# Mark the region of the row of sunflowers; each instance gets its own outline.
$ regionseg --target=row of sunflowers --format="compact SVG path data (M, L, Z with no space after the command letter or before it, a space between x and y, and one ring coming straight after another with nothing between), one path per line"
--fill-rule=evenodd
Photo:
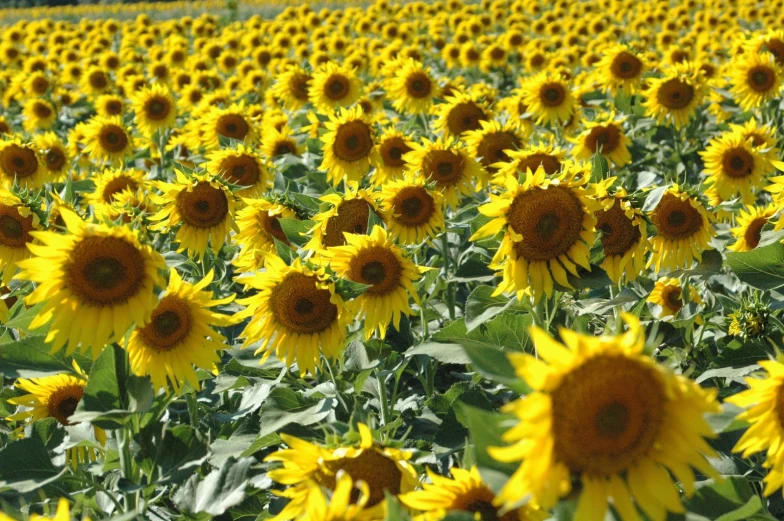
M488 0L291 6L253 0L224 17L209 13L217 2L0 10L0 196L0 521L94 519L337 521L580 521L775 520L784 517L784 361L781 357L784 274L784 163L782 159L784 55L783 0Z

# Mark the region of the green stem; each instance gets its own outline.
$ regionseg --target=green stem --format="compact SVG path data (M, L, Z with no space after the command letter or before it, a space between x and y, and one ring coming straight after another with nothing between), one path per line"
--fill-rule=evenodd
M383 377L380 377L377 379L378 383L379 396L381 404L381 410L382 422L384 426L388 425L390 422L390 413L387 393L386 384Z
M456 315L455 306L454 286L450 282L450 253L447 233L445 230L441 236L442 242L442 253L444 265L444 282L446 286L446 302L450 320L454 320Z
M325 359L325 364L327 368L332 382L335 388L335 392L338 400L345 410L347 414L351 415L351 411L343 399L331 366L331 363L329 359Z
M133 463L130 449L131 433L128 425L124 425L117 431L118 437L118 448L120 455L120 461L121 475L126 479L133 482ZM129 492L124 492L123 496L124 512L130 512L134 506L134 501L133 494Z
M186 402L188 408L191 426L198 430L199 426L199 417L198 404L197 399L196 392L194 389L194 392L185 394L185 398Z

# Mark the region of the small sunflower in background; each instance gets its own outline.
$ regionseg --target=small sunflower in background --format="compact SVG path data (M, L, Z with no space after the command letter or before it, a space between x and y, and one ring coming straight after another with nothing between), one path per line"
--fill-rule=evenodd
M421 277L422 270L405 256L404 252L397 246L382 227L376 225L369 235L345 234L346 245L333 247L321 253L329 259L329 264L338 276L356 282L369 285L367 290L346 305L364 322L365 338L369 339L377 330L381 339L385 339L387 326L391 323L399 332L401 316L415 314L408 303L411 297L419 305L419 299L413 283Z
M135 93L131 99L131 107L135 114L136 125L140 132L148 138L152 138L157 132L167 130L173 126L177 117L177 110L175 100L168 88L160 83L154 83L151 87L146 87Z
M438 115L434 128L443 133L444 138L458 138L466 132L481 129L480 121L491 121L492 115L485 102L480 100L477 96L456 92L451 96L445 98L445 103L438 105L434 108Z
M31 133L40 130L47 130L51 128L57 119L57 112L55 108L49 101L39 98L30 98L24 103L23 114L24 119L22 124L24 129Z
M497 170L493 176L491 183L495 185L503 186L505 177L510 175L514 177L529 170L534 172L541 166L544 170L546 175L551 176L556 175L566 167L568 162L564 161L567 151L556 145L552 139L547 142L527 143L521 149L505 151L509 161L496 164Z
M0 187L10 188L15 184L20 187L30 189L39 188L49 181L45 167L41 162L40 158L34 147L16 138L0 141Z
M631 163L632 158L628 148L631 142L623 130L623 123L626 118L616 118L614 114L610 114L601 120L586 122L584 131L570 141L576 144L572 152L576 158L584 160L590 159L595 153L600 153L612 162L616 167L621 167Z
M136 146L135 141L130 132L124 125L120 116L107 117L95 116L83 128L84 151L95 164L108 164L114 166L120 166L135 150Z
M36 288L24 301L29 305L45 303L30 324L30 329L37 329L50 323L45 341L52 344L52 351L58 351L68 344L66 354L70 355L80 347L82 352L90 348L93 358L97 358L106 344L122 337L132 325L146 323L154 306L154 287L163 285L159 271L166 266L163 257L149 246L141 243L135 234L124 227L85 223L78 215L65 208L60 208L59 213L67 228L66 235L51 231L31 232L39 244L27 244L34 256L18 263L20 271L16 278L36 282Z
M126 109L126 103L123 97L113 94L107 94L99 96L95 101L94 104L97 114L104 117L123 116Z
M780 150L777 145L777 139L775 127L769 123L763 125L755 118L751 118L742 125L729 123L730 131L740 136L744 142L751 140L751 144L755 148L762 160L761 168L765 176L776 170L771 162L778 160L780 154Z
M301 156L304 149L297 141L293 131L288 125L283 125L279 130L271 126L264 129L262 134L261 143L261 150L269 160L274 160L287 155Z
M470 196L481 190L486 183L487 174L464 145L452 138L433 141L423 138L422 144L412 143L413 150L405 156L409 171L413 175L420 176L444 194L444 199L447 206L457 210L462 196Z
M623 521L635 521L641 518L640 511L652 519L662 519L670 512L683 512L680 494L671 475L675 475L687 498L694 493L695 469L705 476L718 476L706 458L716 456L705 440L715 436L704 415L721 411L714 389L703 389L691 380L659 365L644 353L645 334L635 316L623 314L628 330L617 337L585 335L563 328L558 332L563 344L555 340L544 330L534 327L531 332L537 356L520 353L508 355L518 374L533 388L533 392L505 406L504 411L516 415L520 423L502 435L508 446L488 448L493 459L504 462L521 462L496 499L496 504L511 508L526 498L548 510L562 497L576 494L576 519L603 519L611 505Z
M292 66L277 77L275 84L272 89L272 93L281 100L284 106L290 110L297 110L303 107L309 102L310 96L310 85L313 79L310 73L298 66Z
M497 164L509 161L509 152L520 149L523 145L524 140L517 127L510 122L503 123L496 121L480 121L480 129L466 132L463 136L463 140L471 151L474 158L478 159L484 170L491 175L495 174L498 169Z
M439 521L452 512L467 512L474 515L477 520L494 519L498 521L544 521L548 517L546 513L532 505L509 509L506 513L501 513L502 507L496 504L496 494L483 480L476 466L466 469L452 467L450 471L451 477L441 476L427 469L427 473L430 483L422 484L424 489L400 495L400 502L421 514L420 521Z
M493 219L472 235L471 241L492 237L503 230L504 236L490 267L503 270L503 279L494 293L515 292L520 300L526 292L537 302L544 296L551 297L555 282L564 287L571 288L567 272L578 278L577 266L590 271L589 245L593 244L598 204L588 196L583 186L587 181L576 168L566 171L555 178L548 178L541 166L534 172L528 169L521 181L511 175L505 178L505 190L501 196L491 195L491 202L479 207L479 212Z
M329 62L314 72L308 90L308 97L315 108L325 114L330 114L340 107L346 107L352 105L361 95L362 82L356 75L354 71L345 66L339 65L333 62Z
M629 96L636 93L642 84L643 74L648 67L644 55L638 53L627 45L617 44L609 47L602 51L602 57L595 66L597 80L602 88L616 96L620 93Z
M409 136L393 127L387 127L377 139L378 161L373 165L376 169L371 179L371 183L377 186L382 185L388 181L400 178L404 173L406 169L405 155L409 152L413 150L414 141Z
M678 278L662 277L657 280L653 289L646 300L650 303L660 308L658 312L658 318L675 317L681 310L684 306L683 290L681 282ZM689 286L689 291L688 300L696 304L701 305L704 303L694 286Z
M124 348L128 351L131 369L139 376L150 375L155 390L172 388L178 393L186 382L197 391L200 387L194 367L210 371L220 360L219 352L226 347L226 338L214 329L235 323L231 316L218 313L210 309L231 303L236 295L232 294L220 299L213 299L213 293L207 289L214 279L214 271L210 270L203 279L193 284L184 281L176 270L171 269L167 288L151 315L149 322L137 325Z
M208 173L194 175L190 177L176 169L176 183L162 182L156 183L162 194L150 194L151 200L162 208L150 219L158 222L150 229L155 230L169 231L177 228L175 240L179 245L179 252L187 249L189 254L201 257L206 253L208 245L216 254L226 242L232 229L237 231L234 216L236 201L235 196L219 177Z
M539 124L561 123L569 120L574 111L576 102L569 85L563 77L549 72L543 72L525 81L521 88L523 95L522 100L525 104L527 111L531 113Z
M212 176L220 176L227 182L239 188L234 194L241 197L257 197L262 195L269 187L271 183L271 176L262 158L254 149L239 144L235 147L214 151L207 155L208 162L203 166Z
M46 170L51 181L56 182L60 181L67 175L70 164L70 159L67 146L62 141L55 133L50 131L35 135L33 139L33 144L39 153L40 162Z
M736 58L736 62L731 65L731 84L730 91L733 95L736 103L744 110L751 110L760 107L766 102L776 97L780 94L784 74L772 55L767 52L758 53L748 52Z
M598 232L604 258L600 265L615 284L619 284L624 279L634 281L645 267L648 244L647 224L641 210L635 208L629 200L625 189L619 188L611 195L600 185L601 192L593 194L599 199L602 209L596 212L596 228Z
M701 260L703 251L709 248L709 244L715 233L712 224L713 218L698 199L676 185L672 185L665 191L656 207L647 215L656 229L656 234L651 240L652 255L649 260L647 266L655 266L655 271L659 272L663 268L669 270L690 267L695 259Z
M692 62L684 62L675 64L663 69L663 76L659 78L649 78L647 90L645 91L646 99L643 103L646 109L646 115L655 119L661 124L672 124L677 130L688 124L703 101L706 93L707 87L704 77L700 69Z
M30 257L31 253L27 246L35 241L31 233L41 228L40 217L32 208L13 193L0 187L0 271L2 275L1 281L4 285L8 284L12 277L16 274L18 262Z
M316 368L321 366L321 356L333 361L339 355L343 347L348 325L352 319L342 298L335 291L335 286L322 269L315 270L303 264L298 257L289 267L277 256L268 253L265 259L265 270L243 280L248 287L258 290L257 294L236 301L248 307L236 315L237 320L251 318L241 334L245 347L258 343L256 354L263 353L261 364L274 352L278 359L290 368L296 362L300 375L315 374Z
M374 128L358 106L347 110L342 108L330 117L329 122L324 124L328 131L320 137L323 144L323 158L320 168L327 171L327 180L335 185L344 180L354 182L361 182L370 169L371 161L374 163L379 161L378 151L374 141Z
M244 102L239 102L224 108L213 106L201 119L199 143L191 147L196 149L201 145L209 149L215 149L220 148L220 142L221 138L238 141L247 146L254 144L258 141L258 135L255 124L246 114L247 108Z
M737 219L737 226L730 229L733 237L737 240L734 243L728 246L728 250L739 252L751 251L759 245L761 238L761 233L765 225L772 221L773 217L778 213L779 208L774 205L763 206L755 206L745 209L741 209Z
M272 480L291 487L275 494L291 500L278 515L277 520L282 521L300 519L310 501L312 490L308 483L314 481L333 492L337 489L341 471L357 482L364 482L367 486L367 498L361 519L375 519L384 517L386 510L386 494L397 496L414 490L417 483L416 471L409 461L413 453L375 442L372 431L360 422L357 426L359 439L348 443L337 440L330 446L319 445L285 434L280 435L288 447L266 456L265 461L282 463L282 467L270 470L268 475Z
M705 165L706 184L714 186L721 198L727 200L739 195L747 204L753 202L756 197L755 192L761 188L765 181L765 173L764 168L766 160L753 145L751 139L745 140L742 135L733 132L723 134L711 139L706 149L700 153Z
M443 194L428 187L427 181L423 178L406 175L401 179L389 182L382 187L381 196L382 217L388 228L390 235L401 244L411 245L420 244L427 239L431 239L445 229L444 210L444 198Z
M240 246L241 250L234 262L240 272L250 272L260 269L264 266L264 253L276 253L275 239L291 247L291 244L280 223L280 219L298 219L297 213L291 208L283 204L265 199L242 199L243 205L236 215L236 223L239 231L232 236L232 241Z
M406 114L424 114L429 111L433 103L433 98L439 97L440 91L437 83L431 75L429 69L416 60L410 58L400 63L394 63L395 73L385 81L385 89L394 107L398 112Z
M95 189L86 195L87 202L95 206L112 204L120 193L126 190L134 191L146 186L146 175L144 171L137 169L107 169L98 173L92 178L95 184Z
M319 252L337 246L342 246L346 244L345 233L358 234L366 234L371 213L380 214L380 210L378 202L379 194L365 189L360 189L357 183L348 183L345 192L342 196L336 193L326 194L319 199L330 207L312 217L315 224L311 230L312 238L303 248Z
M11 421L33 422L45 418L54 418L61 426L70 426L74 424L69 420L84 396L84 389L87 384L87 376L81 369L75 361L71 364L77 376L66 374L61 374L29 379L18 379L13 386L28 394L7 400L12 404L25 408L7 418ZM92 427L90 431L95 447L78 446L66 450L66 458L74 467L82 462L96 461L96 449L101 450L106 445L107 439L106 433L98 427Z

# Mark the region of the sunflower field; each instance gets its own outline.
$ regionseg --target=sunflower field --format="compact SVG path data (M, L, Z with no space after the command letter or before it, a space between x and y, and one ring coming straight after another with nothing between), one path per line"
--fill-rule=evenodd
M289 0L204 0L0 9L0 521L142 520L243 521L772 521L784 519L784 32L784 0L347 0L310 4Z

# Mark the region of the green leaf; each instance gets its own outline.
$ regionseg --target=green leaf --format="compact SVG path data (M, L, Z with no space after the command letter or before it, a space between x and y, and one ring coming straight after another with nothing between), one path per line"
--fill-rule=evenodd
M173 499L184 510L194 513L204 512L216 516L222 514L230 508L241 503L245 498L245 492L250 465L254 461L251 457L238 460L230 458L218 469L213 471L202 481L198 475L193 476L178 490Z
M752 364L744 367L738 368L729 367L713 369L708 370L702 373L695 381L695 383L701 383L711 378L728 378L738 380L756 370L760 369L760 366L756 364Z
M609 165L607 160L598 150L594 155L592 160L591 183L597 183L601 181L606 178L609 173Z
M293 245L302 246L309 240L308 233L312 228L315 222L308 220L301 220L293 218L279 218L278 221L286 237Z
M501 439L504 432L514 425L516 421L513 416L492 412L461 404L460 408L467 423L471 442L474 446L476 463L480 470L483 468L495 470L509 476L517 469L518 465L513 463L500 462L491 457L488 451L488 447L502 447L507 444Z
M465 311L465 324L468 331L472 330L481 324L494 317L516 303L516 300L503 295L491 296L496 287L485 285L480 285L471 292L466 302Z
M61 445L65 438L66 433L64 429L60 428L59 423L55 418L45 418L36 421L32 424L33 436L41 440L47 450L53 450Z
M50 354L50 346L44 342L44 336L29 336L17 341L5 343L0 350L0 373L9 378L36 378L61 373L73 372L72 365L65 359L64 350L54 354Z
M155 450L161 451L157 460L158 479L156 483L163 484L173 482L179 482L196 470L207 457L208 449L200 432L189 425L179 425L166 431L162 440L155 444Z
M784 245L777 243L758 248L748 252L729 252L725 254L729 266L742 282L754 287L765 290L781 288L784 284Z
M8 328L21 330L24 331L29 331L30 324L37 315L40 310L44 307L45 303L41 303L30 308L26 308L10 320L3 325ZM45 332L45 328L39 331L42 333Z
M661 186L663 187L658 187L651 190L646 194L644 205L643 203L642 211L647 213L653 211L659 203L664 194L669 187L667 186Z
M304 426L310 425L321 421L331 414L336 402L335 398L325 398L312 405L301 406L304 400L291 390L283 388L275 388L261 411L260 418L261 427L258 436L263 437L278 432L284 427L292 423ZM285 390L291 394L284 395L279 392ZM292 394L297 398L292 398Z
M367 227L368 233L372 232L373 228L376 226L384 227L384 221L380 218L376 212L370 209L368 219L368 223Z
M757 504L754 500L759 498L747 477L728 476L718 483L711 480L695 483L695 494L690 498L686 500L685 505L688 511L716 521L772 521L776 518L763 511L762 503Z
M122 408L121 392L118 374L125 376L125 361L124 354L119 348L112 346L107 346L102 352L92 367L81 403L85 405L83 410L105 412Z
M513 367L509 361L505 352L499 349L477 345L463 345L463 348L471 360L472 365L482 376L496 382L501 383L516 391L523 393L528 391L528 387L522 380L518 378Z
M447 364L468 364L472 361L461 345L453 343L425 342L406 351L405 356L425 355Z
M287 265L291 265L295 258L297 258L297 254L290 246L274 237L273 238L275 248L278 255Z
M27 493L56 480L65 472L65 468L57 468L53 464L42 441L38 438L27 438L10 443L0 451L0 492L7 490L13 490L17 493Z

